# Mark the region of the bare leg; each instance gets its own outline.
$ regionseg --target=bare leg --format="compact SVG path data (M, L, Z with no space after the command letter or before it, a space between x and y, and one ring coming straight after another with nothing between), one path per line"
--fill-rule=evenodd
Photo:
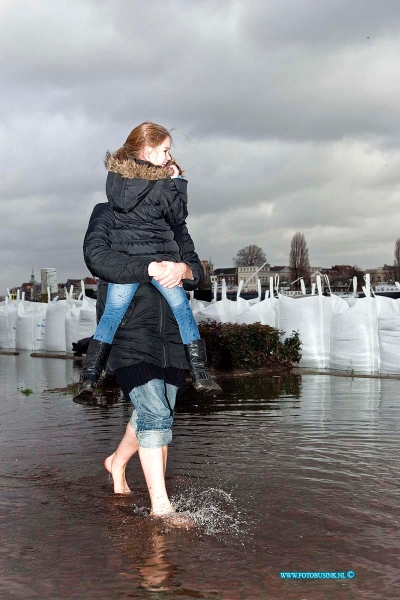
M165 485L165 473L167 458L167 445L159 448L139 448L139 455L150 497L151 503L151 515L164 515L174 512L173 508L168 497Z
M125 474L125 469L128 462L137 451L139 447L135 431L132 427L130 423L128 423L125 433L118 447L113 454L106 458L104 462L104 465L106 469L112 476L114 484L114 493L130 493L131 491L126 481Z

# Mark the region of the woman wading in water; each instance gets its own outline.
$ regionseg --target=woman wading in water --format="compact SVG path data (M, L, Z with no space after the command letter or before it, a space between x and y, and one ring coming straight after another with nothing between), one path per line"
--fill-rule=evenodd
M135 406L120 445L105 461L105 468L112 475L115 493L130 493L125 477L125 468L131 457L138 451L150 496L152 515L164 515L173 512L165 487L165 474L168 445L172 438L171 429L177 392L185 388L185 371L189 367L195 388L206 393L218 393L222 390L212 379L207 367L205 346L200 337L183 290L194 290L202 280L203 270L186 226L187 182L169 155L171 139L168 129L147 121L134 129L118 152L106 156L108 202L97 205L93 210L84 242L84 259L92 274L100 278L97 305L99 325L89 348L78 394L74 400L79 403L93 400L93 390L104 365L115 372L124 394Z

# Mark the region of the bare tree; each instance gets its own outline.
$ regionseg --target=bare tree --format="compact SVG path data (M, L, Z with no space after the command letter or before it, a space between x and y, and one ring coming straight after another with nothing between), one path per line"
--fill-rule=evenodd
M250 245L243 248L237 252L236 256L233 260L233 262L236 267L251 266L260 266L264 264L267 260L265 252L257 245Z
M393 274L395 281L400 281L400 238L398 238L395 243L394 254Z
M310 274L309 272L310 268L307 244L304 235L300 232L296 232L292 239L291 244L289 261L290 275L293 282L301 277L307 282L309 279ZM299 281L296 287L300 288Z

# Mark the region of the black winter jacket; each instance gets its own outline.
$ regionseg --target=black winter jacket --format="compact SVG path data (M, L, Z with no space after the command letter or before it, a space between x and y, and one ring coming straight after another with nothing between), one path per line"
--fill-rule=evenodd
M137 160L117 160L114 155L107 153L105 162L108 173L106 188L107 198L115 214L115 225L111 235L111 242L112 248L130 255L147 257L151 260L171 260L177 262L181 260L178 246L171 227L178 225L183 225L187 217L187 181L179 178L171 179L167 170L153 165L145 161Z
M84 259L91 273L106 282L141 284L115 335L108 365L112 370L144 361L163 367L168 366L188 368L178 326L169 305L150 282L151 280L147 272L149 263L155 260L172 260L185 262L192 270L194 280L184 280L184 287L188 290L194 289L200 284L203 277L203 270L185 223L182 224L182 256L179 252L179 246L173 238L163 244L165 248L168 244L172 254L160 252L159 230L155 229L157 233L153 238L153 246L150 242L152 231L150 226L146 248L149 254L140 256L130 254L133 242L128 239L129 233L127 228L118 229L122 222L118 218L122 213L115 211L110 201L95 206L89 223L84 242ZM182 188L178 189L184 180L157 180L150 192L145 194L145 199L150 202L150 194L158 202L159 212L169 218L181 218L178 208L182 200ZM97 305L99 318L103 311L107 292L107 285L103 283L99 284ZM132 189L131 182L127 182L120 176L112 194L115 199L115 189L122 190L120 194L127 198L127 191ZM120 240L116 240L116 231L126 232L125 244ZM178 183L174 190L169 182ZM135 218L140 219L140 212L136 211ZM144 186L150 182L148 180L139 183Z

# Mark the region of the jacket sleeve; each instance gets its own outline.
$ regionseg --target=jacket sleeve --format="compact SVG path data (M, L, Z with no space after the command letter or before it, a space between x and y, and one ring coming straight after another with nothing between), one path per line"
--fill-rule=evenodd
M148 274L148 266L153 259L149 258L130 256L124 253L113 250L111 246L111 238L110 234L114 226L114 215L112 210L107 202L96 205L91 216L86 234L84 240L83 249L85 262L90 272L95 276L100 278L105 281L122 284L131 283L143 283L152 281Z
M170 224L175 225L183 225L185 222L188 215L187 208L187 180L178 178L170 178L165 180L163 190L167 199L168 205L166 213L166 216Z
M194 247L193 241L187 229L186 223L184 223L182 227L182 261L188 265L191 269L193 274L193 280L188 279L184 279L183 282L184 289L189 291L193 290L199 286L203 280L204 276L204 271Z

